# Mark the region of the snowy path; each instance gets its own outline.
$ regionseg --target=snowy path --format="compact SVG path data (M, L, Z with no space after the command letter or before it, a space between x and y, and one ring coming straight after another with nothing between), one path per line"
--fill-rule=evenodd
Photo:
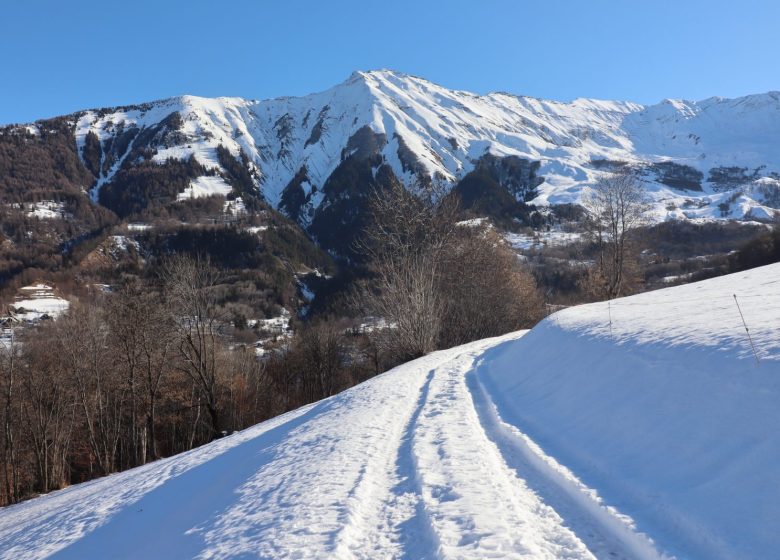
M419 479L420 491L434 536L439 545L438 558L660 558L644 536L636 534L623 519L596 501L595 494L571 478L564 479L549 458L523 434L501 422L489 397L480 383L475 363L486 349L484 344L463 353L430 373L414 431L415 476Z
M62 558L122 557L167 558L221 558L229 556L271 558L654 558L658 556L643 538L567 479L570 489L560 490L561 475L530 450L524 435L506 430L472 368L480 355L503 339L494 339L431 355L401 367L355 389L192 452L10 508L0 513L0 555L4 558L34 558L53 553Z

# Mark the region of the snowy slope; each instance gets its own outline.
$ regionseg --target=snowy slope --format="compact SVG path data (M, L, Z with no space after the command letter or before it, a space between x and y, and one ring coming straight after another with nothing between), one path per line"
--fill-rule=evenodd
M561 311L531 330L431 354L345 392L176 457L77 486L0 511L0 558L39 558L56 553L57 558L632 558L768 558L776 556L780 541L775 527L780 516L780 407L780 264L744 273L613 301L611 331L607 304L594 304ZM756 366L731 294L737 293L761 360Z
M553 315L515 344L506 344L486 352L478 372L506 422L519 428L538 445L576 473L582 481L631 518L668 553L684 558L776 558L780 543L777 527L780 519L780 406L780 263L737 274L613 301L571 308ZM760 361L755 359L734 298L736 294Z
M276 207L285 187L302 168L308 178L302 185L306 194L314 192L311 203L315 209L321 202L321 188L348 151L351 138L365 126L387 138L380 152L399 178L411 185L417 172L453 183L473 169L476 161L486 153L502 156L517 156L541 163L539 173L546 180L539 189L536 204L576 202L601 171L594 161L644 163L673 162L701 175L702 191L679 191L658 182L657 173L646 176L656 203L656 219L720 217L719 203L731 204L729 217L740 218L750 211L753 217L771 219L780 199L780 117L780 93L773 92L736 99L714 98L698 102L668 100L652 107L623 102L580 99L565 103L499 93L480 95L446 89L423 79L391 71L355 72L347 81L328 90L303 97L253 101L236 98L204 98L185 96L129 108L88 111L79 116L76 132L77 146L83 147L87 133L93 130L103 142L132 126L151 128L175 110L184 117L183 138L159 149L155 159L196 157L205 166L219 168L214 149L221 143L235 155L242 149L251 159L262 194ZM708 182L712 170L727 167L745 168L725 186ZM124 161L121 157L99 177L98 188L108 182ZM214 193L229 187L212 184Z

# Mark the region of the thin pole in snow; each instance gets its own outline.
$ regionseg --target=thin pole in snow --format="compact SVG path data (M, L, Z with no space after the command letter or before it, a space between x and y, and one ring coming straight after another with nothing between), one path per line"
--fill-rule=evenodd
M747 325L736 295L737 294L733 294L734 299L742 320L751 348L755 358L758 366L761 363L759 358Z
M614 337L613 336L613 328L611 314L611 300L608 300L608 308L609 318L610 338Z

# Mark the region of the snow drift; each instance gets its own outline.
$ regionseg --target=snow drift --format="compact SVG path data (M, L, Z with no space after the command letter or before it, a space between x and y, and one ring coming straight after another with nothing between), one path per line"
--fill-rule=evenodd
M555 314L516 343L498 345L481 357L480 375L495 400L503 420L520 428L549 454L574 471L588 487L597 488L604 499L628 515L667 552L686 558L767 558L775 556L780 545L777 529L780 518L780 359L780 264L606 303L576 307ZM737 306L737 300L748 324L759 362L754 355Z
M739 274L558 312L530 331L439 352L409 363L339 395L292 412L187 453L10 507L0 511L0 558L216 558L769 558L780 548L776 527L780 514L780 406L780 264ZM747 338L734 295L749 326L757 356Z

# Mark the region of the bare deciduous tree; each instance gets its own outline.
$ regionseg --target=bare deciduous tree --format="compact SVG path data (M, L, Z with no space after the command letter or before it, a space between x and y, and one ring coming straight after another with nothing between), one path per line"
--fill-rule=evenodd
M126 395L124 385L115 370L108 342L109 332L101 309L93 305L77 306L55 324L55 337L60 363L61 373L68 376L74 385L78 406L81 410L85 430L92 456L102 474L107 474L115 471L118 448L123 430L123 411Z
M59 360L49 350L48 339L31 337L24 342L24 379L22 384L23 400L22 408L26 434L32 446L37 472L37 490L44 493L64 485L68 482L69 475L68 456L72 432L74 427L76 402L68 379L59 369Z
M148 459L158 459L156 441L156 408L163 376L169 371L173 345L174 323L168 309L163 303L158 293L144 288L136 282L124 286L108 299L107 307L108 321L112 336L112 346L116 348L130 394L130 444L133 464L144 464ZM139 419L139 414L144 416L143 423Z
M362 248L369 261L373 276L360 293L363 309L387 321L388 328L375 330L374 339L395 357L395 361L410 359L434 350L530 326L541 316L541 301L533 278L521 268L516 257L491 227L474 227L458 223L458 204L453 195L444 195L441 189L407 191L402 185L396 185L391 192L376 192L374 201L372 226L366 233Z
M224 324L222 313L217 301L215 291L219 278L219 273L211 265L208 259L192 259L184 257L175 257L166 263L164 271L164 282L168 297L174 312L178 338L178 348L181 361L181 369L192 378L199 390L211 422L212 437L216 438L221 436L223 430L218 399L218 371L217 362L221 331Z
M624 289L625 285L631 231L644 223L648 205L647 195L643 183L633 170L626 168L613 173L603 175L591 191L582 200L588 215L587 224L591 235L598 248L598 256L596 266L589 279L593 291L603 297L610 299L620 296Z
M455 241L448 250L440 290L448 296L439 346L449 347L475 340L499 335L519 329L530 327L544 315L543 302L532 275L523 268L517 257L493 228L482 226L461 226Z
M17 398L17 358L19 350L12 329L10 344L0 344L0 368L2 387L3 409L3 460L4 492L7 503L12 503L18 500L19 492L19 468L16 441L18 436L19 425L16 421L18 417Z
M301 334L298 346L301 354L304 374L304 399L308 401L315 401L332 395L342 386L339 377L344 358L343 353L342 335L332 326L322 324L306 327Z
M372 203L372 221L359 248L368 259L373 277L373 285L364 287L360 300L369 312L386 320L393 327L385 332L387 350L397 355L397 359L412 359L436 349L445 302L439 283L446 248L453 238L457 205L453 198L442 196L439 192L410 193L400 184L395 184L390 191L375 191Z

